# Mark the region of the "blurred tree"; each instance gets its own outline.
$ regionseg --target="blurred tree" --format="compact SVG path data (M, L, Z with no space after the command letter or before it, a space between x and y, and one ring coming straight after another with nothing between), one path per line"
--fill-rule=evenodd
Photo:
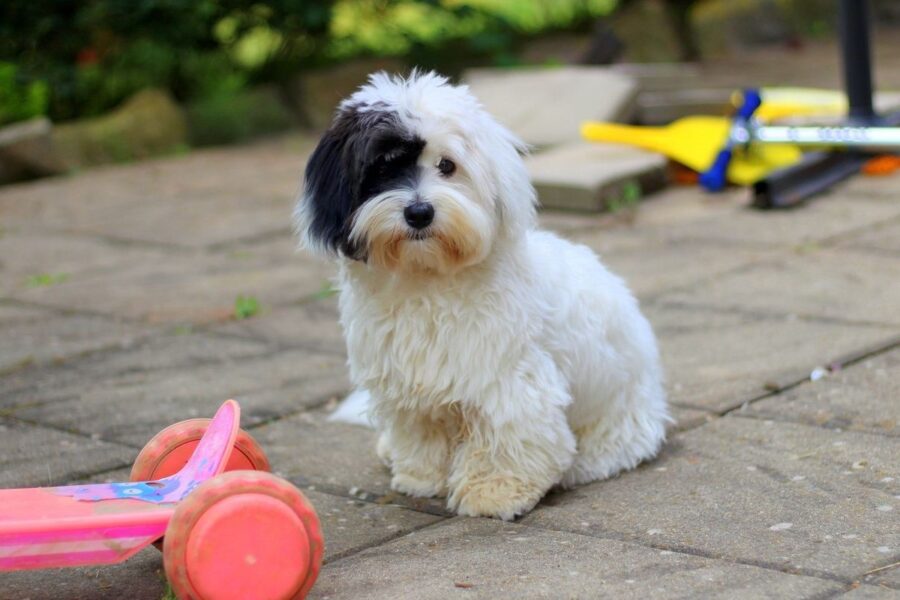
M51 88L50 113L57 119L104 111L144 86L166 86L179 98L213 93L218 86L235 87L245 77L269 77L283 69L321 54L328 39L333 1L327 0L268 0L264 3L238 0L94 0L88 3L77 0L10 0L0 3L0 59L16 63L23 77L46 81ZM280 41L256 71L239 64L231 50L251 33L262 28L279 33Z
M619 0L616 10L621 11L627 10L639 3L654 2L661 4L670 28L678 45L679 59L683 61L695 61L701 58L699 48L694 30L691 23L691 13L698 0ZM618 59L625 49L625 45L616 34L606 18L601 18L596 21L589 46L582 61L589 64L608 64Z
M411 63L454 70L454 65L478 57L502 64L515 62L514 50L525 37L547 30L589 26L595 17L610 11L617 0L333 0L6 0L0 3L0 60L16 64L19 79L45 82L50 91L49 112L55 120L104 112L141 88L156 86L168 88L179 100L193 100L231 94L250 83L284 80L300 68L316 67L361 54L403 56Z

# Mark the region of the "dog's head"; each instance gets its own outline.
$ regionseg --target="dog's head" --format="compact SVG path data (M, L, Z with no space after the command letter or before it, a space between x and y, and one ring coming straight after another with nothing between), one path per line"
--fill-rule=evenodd
M490 116L464 86L453 86L436 73L414 73L406 79L379 73L340 105L331 128L324 135L307 164L303 190L295 211L295 224L305 247L368 263L374 268L407 273L451 273L483 261L501 239L513 239L532 226L535 218L535 195L521 157L526 146Z

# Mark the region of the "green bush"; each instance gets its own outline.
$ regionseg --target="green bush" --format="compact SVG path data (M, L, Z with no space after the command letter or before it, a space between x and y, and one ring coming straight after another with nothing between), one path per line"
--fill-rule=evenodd
M27 119L38 116L45 115L48 107L49 89L44 81L22 81L18 76L18 70L15 64L0 62L0 125Z
M218 94L203 98L189 104L187 108L187 116L190 142L194 145L213 145L243 141L262 134L282 132L294 125L294 119L281 101L276 90L270 87L262 87L247 91L225 94Z
M515 48L523 38L546 30L588 26L596 17L613 10L616 0L343 0L27 0L0 1L0 60L12 61L18 66L17 80L41 82L30 92L36 101L43 96L49 115L55 120L95 115L109 110L144 87L166 88L178 101L203 104L208 112L223 111L224 98L237 96L240 89L266 83L285 81L299 70L323 66L357 56L401 56L415 64L454 71L454 65L474 61L507 64L514 62ZM15 98L15 112L30 104Z

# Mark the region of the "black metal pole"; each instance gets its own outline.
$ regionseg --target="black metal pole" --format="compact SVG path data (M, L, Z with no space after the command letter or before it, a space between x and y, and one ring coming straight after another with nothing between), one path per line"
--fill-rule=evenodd
M869 7L869 0L840 0L840 16L839 23L845 84L849 108L848 119L855 123L873 123L876 119L873 104L873 91L870 40Z

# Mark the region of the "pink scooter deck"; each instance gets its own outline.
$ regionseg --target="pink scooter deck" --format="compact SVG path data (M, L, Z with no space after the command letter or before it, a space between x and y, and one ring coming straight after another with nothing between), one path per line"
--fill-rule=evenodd
M177 474L155 481L5 490L0 491L0 571L117 563L125 560L143 548L163 536L177 503L203 482L221 473L229 459L239 427L240 409L235 401L229 400L220 407L189 461Z

